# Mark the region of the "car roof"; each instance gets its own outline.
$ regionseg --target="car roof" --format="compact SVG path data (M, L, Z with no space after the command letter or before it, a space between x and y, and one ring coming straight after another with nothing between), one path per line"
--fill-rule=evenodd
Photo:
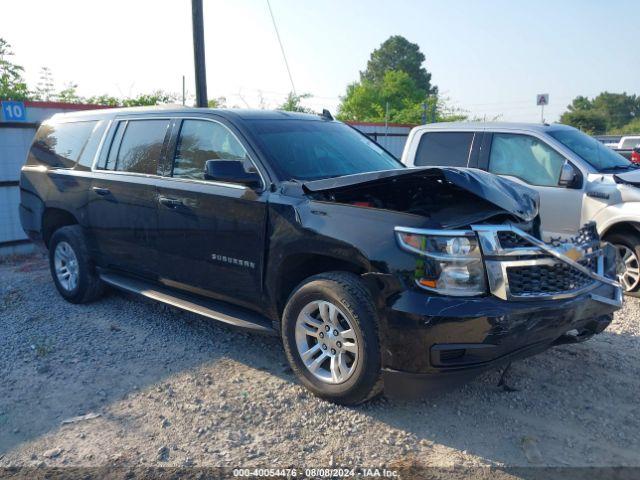
M76 120L111 119L115 117L140 116L182 115L187 114L191 116L195 114L209 115L214 114L227 119L246 120L284 120L288 119L305 120L323 120L320 116L312 114L274 110L227 109L194 108L177 105L160 105L162 106L119 108L105 108L65 113L59 113L52 116L51 121L56 122L63 122Z
M561 124L526 123L512 122L440 122L414 127L418 130L490 130L494 129L507 130L524 130L542 132L561 129L573 129L573 127Z

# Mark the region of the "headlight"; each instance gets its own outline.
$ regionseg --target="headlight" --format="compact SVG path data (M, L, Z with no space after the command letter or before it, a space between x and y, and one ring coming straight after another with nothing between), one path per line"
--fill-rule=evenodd
M423 230L399 227L395 227L398 241L402 249L418 255L415 273L415 281L422 288L446 295L461 296L469 296L486 294L486 287L484 265L478 241L474 232L470 231Z

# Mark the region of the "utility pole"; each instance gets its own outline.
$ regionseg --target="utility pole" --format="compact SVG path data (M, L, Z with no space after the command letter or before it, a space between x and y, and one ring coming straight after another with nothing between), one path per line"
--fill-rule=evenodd
M389 111L389 103L387 100L386 104L385 113L385 137L388 136L388 129Z
M192 0L192 17L193 35L194 57L196 88L196 107L208 107L206 78L205 55L203 16L203 5L202 0Z
M182 104L184 107L186 102L185 87L185 77L183 74L182 79Z

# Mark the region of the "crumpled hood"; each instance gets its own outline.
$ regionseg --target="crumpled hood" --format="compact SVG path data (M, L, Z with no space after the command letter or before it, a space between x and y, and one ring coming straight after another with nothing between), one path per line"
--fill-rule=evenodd
M371 172L324 179L306 182L301 186L306 193L331 191L360 185L379 186L383 189L385 184L410 176L429 176L440 175L445 181L464 189L525 221L532 221L538 213L539 196L537 192L514 182L478 169L449 167L421 167Z
M640 169L636 169L628 172L617 174L613 176L617 183L622 183L632 185L640 188Z

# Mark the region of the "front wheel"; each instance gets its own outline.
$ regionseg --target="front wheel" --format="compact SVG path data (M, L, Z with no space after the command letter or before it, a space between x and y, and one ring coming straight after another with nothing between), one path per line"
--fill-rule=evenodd
M614 245L618 250L623 265L618 277L626 293L637 295L640 288L640 236L632 234L613 234L605 239Z
M382 391L380 352L375 309L369 293L358 276L345 272L330 272L309 278L298 287L290 297L283 313L282 338L286 354L292 369L303 384L316 395L339 404L350 405L361 403L376 396Z

